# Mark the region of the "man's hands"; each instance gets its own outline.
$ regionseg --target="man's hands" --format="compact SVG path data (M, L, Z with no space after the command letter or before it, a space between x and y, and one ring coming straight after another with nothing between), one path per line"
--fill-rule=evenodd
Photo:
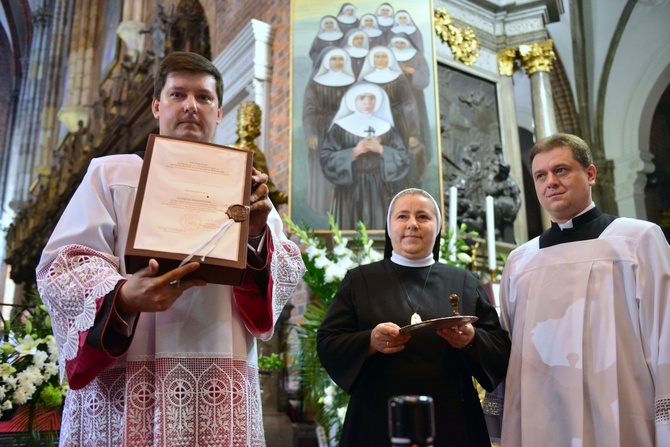
M260 235L266 227L268 215L272 209L272 205L268 197L269 189L267 185L268 175L261 172L252 167L252 188L250 200L250 209L249 236L255 236Z
M196 270L201 265L197 262L191 262L157 277L155 276L159 268L159 264L155 259L151 259L147 267L136 272L120 287L115 304L117 310L128 313L151 312L159 312L169 309L184 291L196 286L206 286L206 282L198 279L182 280L183 277Z

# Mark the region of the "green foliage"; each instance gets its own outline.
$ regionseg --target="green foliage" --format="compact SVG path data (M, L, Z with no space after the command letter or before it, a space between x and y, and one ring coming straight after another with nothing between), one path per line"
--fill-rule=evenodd
M454 240L453 248L450 243L454 235L454 231L451 227L445 236L441 239L440 248L440 255L441 261L454 266L468 269L473 261L471 254L472 249L468 241L479 236L478 232L474 231L467 231L467 225L462 224Z
M259 369L272 371L273 370L279 370L283 368L284 364L284 360L276 353L273 353L269 356L262 356L264 355L258 357L258 365Z
M12 318L8 320L2 319L2 345L0 351L0 415L6 418L12 417L20 406L27 405L29 411L19 412L12 420L12 424L17 430L30 432L34 443L39 443L41 435L34 430L39 419L51 410L60 408L67 389L67 384L61 384L59 380L58 359L55 340L52 334L51 321L46 309L36 291L26 294L24 305L19 307ZM46 437L51 437L47 432Z

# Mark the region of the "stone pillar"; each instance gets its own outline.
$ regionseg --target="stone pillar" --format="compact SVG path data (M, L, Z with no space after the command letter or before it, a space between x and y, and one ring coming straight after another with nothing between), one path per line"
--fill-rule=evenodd
M274 39L274 31L270 25L264 22L252 19L251 24L253 31L255 44L254 53L254 76L253 83L255 96L254 100L261 108L262 116L266 118L262 122L262 128L260 146L261 151L265 152L265 149L270 146L270 142L267 140L271 134L270 130L271 122L268 118L270 114L268 109L272 74L272 46Z
M523 162L521 158L519 137L514 94L514 89L512 77L516 64L515 59L517 51L513 48L507 48L498 52L498 69L500 77L499 86L499 93L501 116L501 124L500 128L504 146L517 148L513 151L508 151L505 156L510 166L510 176L516 180L522 198L525 197L523 178ZM514 235L516 243L522 243L528 240L528 229L526 207L522 205L519 210L514 225Z
M56 144L55 140L58 133L56 113L62 99L62 77L64 63L67 56L67 40L71 31L71 25L68 18L72 16L74 4L74 0L63 0L56 2L51 37L49 56L46 65L47 70L44 95L42 107L41 133L39 159L37 169L42 170L50 169L52 161L52 154Z
M133 64L137 62L139 56L143 51L145 38L144 34L140 34L141 30L145 29L145 23L143 22L144 0L137 0L130 2L124 2L122 16L122 20L117 29L117 33L126 46L126 56Z
M86 106L89 111L93 100L94 90L94 83L97 90L97 82L98 78L96 70L94 75L95 46L97 39L96 40L98 18L97 20L100 1L91 1L88 19L88 25L86 31L86 41L84 49L83 66L83 73L80 104Z
M65 105L58 112L58 118L67 128L72 133L78 131L80 122L85 129L88 125L90 110L97 84L92 84L99 78L94 73L95 49L97 29L98 2L94 0L78 0L74 16L72 34L70 38L70 55L68 63L68 87Z
M58 119L64 124L69 132L74 133L79 129L79 122L82 122L84 128L88 123L88 110L81 104L82 96L82 90L84 71L84 60L86 48L87 31L89 23L88 18L91 8L91 0L79 0L73 14L72 22L73 26L70 38L70 47L67 74L68 72L65 106L61 107L57 114Z
M547 41L530 45L521 45L518 50L522 65L531 82L531 95L535 135L537 140L551 135L558 132L550 79L550 72L553 68L553 62L556 58L553 48L553 41L549 38ZM542 222L545 229L550 227L551 221L548 213L542 209Z
M12 143L10 147L11 155L7 184L13 184L15 189L6 195L11 207L16 211L20 209L28 203L30 185L32 181L32 174L37 152L42 99L44 88L44 67L48 50L49 32L51 25L52 9L50 0L40 0L32 16L33 28L33 35L29 59L22 60L22 83L18 105L16 126Z

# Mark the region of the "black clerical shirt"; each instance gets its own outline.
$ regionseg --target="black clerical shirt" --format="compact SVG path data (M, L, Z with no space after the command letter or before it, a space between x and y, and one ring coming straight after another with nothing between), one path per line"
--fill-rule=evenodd
M545 248L564 243L595 239L619 216L605 214L596 207L594 207L585 213L572 219L573 228L567 228L562 230L557 223L552 222L551 228L545 231L540 237L539 244L540 248Z

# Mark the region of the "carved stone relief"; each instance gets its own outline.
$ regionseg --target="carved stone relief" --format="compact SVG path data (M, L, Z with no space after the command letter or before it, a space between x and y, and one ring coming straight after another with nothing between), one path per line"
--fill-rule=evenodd
M458 190L458 222L467 224L468 230L475 230L483 237L486 233L485 199L488 194L494 197L494 205L496 228L496 240L514 243L513 223L521 205L521 200L519 188L515 181L509 177L510 166L503 158L499 124L496 84L464 73L445 65L439 64L438 69L438 77L440 88L440 106L444 188L447 195L450 186L455 186ZM448 197L444 197L444 203L449 203Z

